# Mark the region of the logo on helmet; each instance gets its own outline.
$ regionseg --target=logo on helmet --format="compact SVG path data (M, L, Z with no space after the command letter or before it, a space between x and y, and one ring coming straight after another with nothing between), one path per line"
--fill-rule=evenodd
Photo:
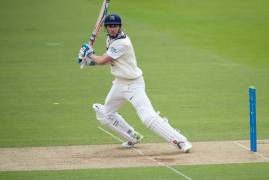
M115 21L115 16L110 16L109 19L110 17L110 21Z

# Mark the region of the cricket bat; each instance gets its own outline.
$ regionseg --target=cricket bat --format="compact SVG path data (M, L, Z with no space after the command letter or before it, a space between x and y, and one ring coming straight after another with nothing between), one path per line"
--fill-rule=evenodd
M103 22L107 13L110 0L104 0L102 4L101 9L99 13L99 15L96 22L95 27L92 32L88 43L89 45L89 46L93 47L97 37L103 25ZM80 68L83 69L85 67L86 63L86 57L83 57L82 60Z

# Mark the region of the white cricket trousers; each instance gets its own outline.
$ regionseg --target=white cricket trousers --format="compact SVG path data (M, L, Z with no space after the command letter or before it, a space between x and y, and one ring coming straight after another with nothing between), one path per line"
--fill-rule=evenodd
M162 137L167 141L174 144L182 143L187 141L187 138L178 131L176 130L169 124L167 119L161 118L154 109L145 91L145 85L143 77L141 77L135 80L127 80L129 81L117 79L113 81L113 85L105 101L104 108L104 114L107 118L117 112L118 109L128 100L133 106L135 108L138 115L147 128L149 128ZM123 124L130 129L134 129L124 122ZM123 122L123 118L121 121Z
M127 101L129 101L133 106L136 110L137 113L139 117L142 121L143 122L147 119L153 116L156 116L156 113L152 106L152 105L145 91L145 85L143 77L133 80L125 80L116 78L113 82L112 88L111 89L106 98L104 106L104 113L106 116L118 111L119 108Z

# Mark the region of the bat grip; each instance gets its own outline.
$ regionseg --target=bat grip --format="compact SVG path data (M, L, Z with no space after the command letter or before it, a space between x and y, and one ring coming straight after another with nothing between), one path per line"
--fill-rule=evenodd
M96 34L92 33L94 34L91 34L89 42L89 46L90 44L92 46L96 38Z

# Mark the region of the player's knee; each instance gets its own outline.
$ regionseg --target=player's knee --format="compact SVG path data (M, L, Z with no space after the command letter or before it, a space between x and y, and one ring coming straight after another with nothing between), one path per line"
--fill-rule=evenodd
M111 114L105 114L103 121L104 124L110 123L111 124L117 125L117 122L122 120L122 117L119 113L115 112Z
M93 109L94 109L96 113L96 117L98 121L102 124L106 124L110 122L111 121L113 121L116 117L117 116L121 116L117 113L114 113L106 114L104 109L104 105L96 103L94 104L93 105Z
M96 119L102 124L106 124L107 118L105 114L104 113L104 106L101 104L95 103L94 105L93 103L93 108L96 114Z

